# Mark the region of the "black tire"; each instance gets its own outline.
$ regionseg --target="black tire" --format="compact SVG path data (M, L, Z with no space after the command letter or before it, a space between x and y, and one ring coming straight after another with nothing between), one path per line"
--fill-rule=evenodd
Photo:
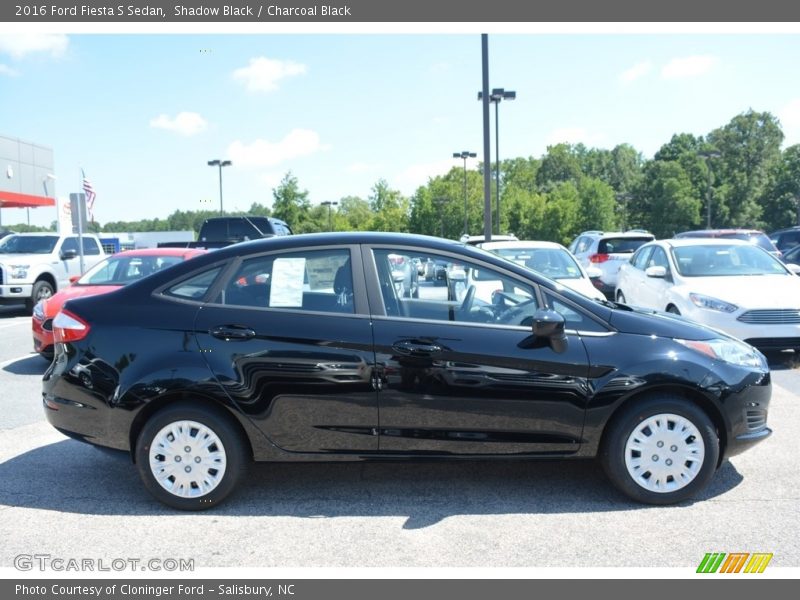
M193 511L209 509L219 504L233 491L245 473L249 461L242 435L230 417L220 409L213 409L181 402L169 406L152 415L141 431L136 444L135 457L138 470L146 489L159 501L176 509ZM194 463L203 461L202 451L194 452L193 460L186 462L193 456L192 452L180 452L180 463L191 471L192 467L199 470L192 475L187 474L186 478L218 479L208 492L203 493L194 482L184 487L191 494L190 498L169 490L158 481L150 465L151 448L158 443L158 438L169 441L162 434L162 430L171 425L180 428L182 421L185 433L191 438L200 433L191 424L197 424L206 427L217 440L208 449L213 456L198 468ZM224 459L223 475L219 474L220 444ZM165 485L177 485L179 480L165 478ZM197 443L193 438L186 443Z
M26 300L25 304L28 311L32 311L36 303L43 299L51 297L56 292L51 284L45 280L40 280L35 282L32 288L31 298Z
M599 457L607 476L618 489L631 498L639 502L656 505L666 505L681 502L694 497L707 486L714 474L719 458L720 448L719 439L715 428L709 417L697 406L677 395L664 394L636 401L613 419L605 434ZM649 468L677 471L682 467L680 463L670 457L690 452L687 448L697 450L699 445L692 431L699 433L703 451L702 460L688 460L683 463L684 471L691 472L685 484L667 474L656 475ZM647 420L661 415L660 425L665 426L660 433L651 429L649 434L638 432L638 438L631 437L639 427L647 427ZM686 420L694 430L684 429L680 432L668 426L675 423L675 416ZM626 457L626 447L630 439L642 439L643 451L630 450L630 455ZM644 465L637 470L642 475L637 478L631 472L626 462L627 457L633 462L642 460ZM652 448L652 459L642 456L647 448ZM653 490L662 479L664 487L660 490ZM676 437L685 439L672 444ZM661 441L663 449L656 446Z

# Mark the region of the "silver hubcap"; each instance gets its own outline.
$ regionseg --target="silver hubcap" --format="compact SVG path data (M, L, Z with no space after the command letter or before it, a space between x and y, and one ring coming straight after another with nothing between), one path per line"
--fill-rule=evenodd
M156 435L150 448L149 461L151 472L158 483L168 492L176 496L190 498L203 496L213 491L223 479L226 468L226 454L223 444L215 432L203 424L189 420L173 422L161 429Z
M639 424L629 436L625 446L625 462L628 473L637 484L648 491L666 493L681 489L693 481L703 465L705 454L704 442L697 427L686 418L673 414L660 414L651 417Z
M39 291L36 298L38 300L42 300L50 298L52 295L52 290L48 287L42 287Z

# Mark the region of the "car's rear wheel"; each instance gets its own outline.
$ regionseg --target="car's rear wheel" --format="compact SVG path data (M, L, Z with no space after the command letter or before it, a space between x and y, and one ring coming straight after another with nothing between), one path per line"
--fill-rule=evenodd
M714 473L720 452L718 435L710 419L700 408L679 396L661 395L637 402L626 409L610 424L601 449L600 458L607 475L619 490L639 502L660 505L672 504L692 498L708 484Z
M244 472L247 464L246 451L239 432L230 419L220 411L182 403L167 407L153 415L143 428L138 438L136 449L137 466L145 486L152 495L165 504L181 510L204 510L217 505L233 491Z

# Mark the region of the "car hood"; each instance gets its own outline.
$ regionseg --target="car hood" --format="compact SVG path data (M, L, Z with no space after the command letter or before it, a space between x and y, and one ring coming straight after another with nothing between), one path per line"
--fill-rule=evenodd
M730 276L687 278L674 290L685 296L692 292L707 295L736 305L742 308L800 308L800 277L793 275L763 275L759 276Z
M45 302L44 308L45 318L54 318L66 301L76 298L104 294L120 289L123 286L117 285L74 285L60 291L54 295Z
M556 282L591 298L602 300L606 297L594 287L589 280L582 278L560 278L555 280Z
M692 340L705 340L729 336L718 331L686 319L679 315L647 309L625 306L613 310L609 322L616 330L625 333Z
M41 262L50 260L52 256L51 254L33 253L26 253L22 254L14 253L0 253L0 263L7 265L28 264Z

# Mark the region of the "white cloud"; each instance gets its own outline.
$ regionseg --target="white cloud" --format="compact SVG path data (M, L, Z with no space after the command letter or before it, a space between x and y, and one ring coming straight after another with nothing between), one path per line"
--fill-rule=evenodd
M0 53L10 54L13 58L18 59L33 53L48 53L55 58L62 56L66 51L68 44L68 37L63 34L26 34L24 35L4 35L0 36Z
M232 75L234 79L243 83L248 91L258 92L262 91L267 92L277 90L279 81L287 77L305 74L308 68L303 64L290 61L284 61L259 57L250 59L249 66L236 69Z
M652 62L648 60L637 63L628 69L622 72L619 76L619 80L624 83L630 83L648 74L652 70L653 66Z
M329 149L330 146L322 144L319 136L315 131L302 129L293 129L282 140L275 142L259 139L247 144L237 140L228 146L228 155L235 165L245 167L271 167L292 159L311 155Z
M546 138L545 142L547 146L550 146L564 143L569 144L573 144L582 143L587 146L592 147L601 145L606 136L602 134L590 132L584 128L578 127L568 127L556 129L550 132Z
M0 64L0 75L4 75L6 76L13 77L18 75L18 72L4 64Z
M201 132L207 129L207 122L202 116L194 112L180 112L173 118L163 113L150 121L150 126L156 128L172 131L184 136L191 136Z
M661 75L663 79L676 79L701 76L707 73L716 66L719 60L717 57L710 55L698 55L673 59L662 68Z
M285 173L275 172L268 172L259 175L258 179L268 187L274 189L278 187Z

